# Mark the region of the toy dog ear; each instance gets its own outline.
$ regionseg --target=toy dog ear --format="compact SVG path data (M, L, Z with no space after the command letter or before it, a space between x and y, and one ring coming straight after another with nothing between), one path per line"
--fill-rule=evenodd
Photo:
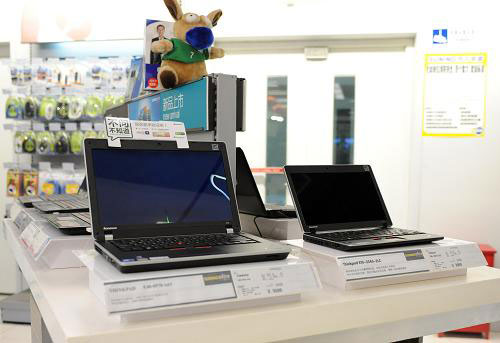
M181 7L177 1L178 0L164 0L164 2L170 13L174 19L179 20L182 18L183 14Z
M222 15L222 10L218 9L219 10L215 10L209 13L207 16L210 20L212 22L212 26L216 26L218 21Z

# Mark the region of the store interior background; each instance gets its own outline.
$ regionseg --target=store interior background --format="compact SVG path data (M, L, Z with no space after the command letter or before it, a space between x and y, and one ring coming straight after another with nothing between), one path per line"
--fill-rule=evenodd
M248 80L246 132L238 133L238 145L242 146L253 168L269 166L269 150L268 126L276 124L283 140L276 149L287 148L281 157L286 164L332 164L334 152L334 97L339 103L343 99L339 94L335 97L335 78L354 79L354 163L372 165L395 225L488 244L500 250L500 237L498 233L500 193L500 125L497 116L500 109L499 24L493 1L384 1L258 0L245 2L225 0L183 0L184 11L207 13L216 8L222 8L224 14L214 32L221 45L228 47L229 54L224 59L207 63L209 72L235 74ZM482 138L455 138L421 137L424 53L488 52L486 135ZM81 55L98 56L101 48L115 49L117 55L124 53L141 54L143 27L145 18L171 20L162 0L132 1L104 1L88 0L74 5L72 1L38 2L43 6L65 6L68 10L68 19L91 16L95 33L101 34L103 42L62 44L60 48ZM20 44L22 11L26 1L21 0L3 5L9 7L0 14L0 52L4 58L30 58L30 45ZM286 82L286 114L268 120L268 85ZM466 31L469 36L465 41L437 47L432 46L432 29L446 28ZM331 47L328 59L323 61L306 61L302 47L312 40ZM0 163L13 160L12 133L0 128ZM4 276L12 261L5 243L0 238L0 274ZM291 202L288 196L284 198L266 192L265 174L256 174L263 197ZM3 190L0 194L0 211L4 211L7 199ZM5 169L1 168L0 189L5 190ZM4 114L5 95L0 95L0 111ZM344 97L349 96L349 85L344 85ZM105 42L110 37L117 39L112 42ZM1 115L0 124L6 121Z

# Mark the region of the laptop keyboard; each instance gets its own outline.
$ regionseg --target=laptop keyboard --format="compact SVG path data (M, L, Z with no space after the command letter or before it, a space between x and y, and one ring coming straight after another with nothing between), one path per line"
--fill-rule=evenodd
M205 234L201 235L179 236L172 236L148 238L127 239L115 240L109 242L122 251L145 251L171 249L176 249L178 250L190 248L208 248L213 246L234 245L240 244L259 243L259 242L250 238L241 235L233 234Z
M76 212L78 213L73 213L74 216L85 222L90 224L91 219L90 217L90 213L88 212L79 212L81 213Z
M71 200L57 201L53 201L53 203L59 206L64 209L81 208L85 208L89 206L88 204L88 200L77 199L73 199Z
M70 201L76 199L87 199L87 195L85 194L54 194L52 195L47 195L41 196L47 201Z
M369 239L385 237L422 234L422 232L412 230L408 230L395 228L382 228L380 229L366 230L348 231L336 232L321 234L316 234L315 236L325 239L328 239L334 241L343 241L365 239Z

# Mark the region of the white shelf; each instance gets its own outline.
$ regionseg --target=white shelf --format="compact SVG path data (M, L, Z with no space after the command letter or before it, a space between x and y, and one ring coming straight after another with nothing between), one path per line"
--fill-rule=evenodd
M108 314L88 288L87 268L50 270L42 263L33 261L17 240L18 236L11 220L5 220L8 242L31 288L34 297L54 342L164 342L167 334L169 342L197 342L202 337L205 342L264 342L290 340L309 342L384 342L402 340L482 323L500 320L500 270L487 267L470 268L466 276L453 277L351 291L343 291L330 287L302 297L302 301L298 303L279 305L162 319L132 323L121 323L118 316Z

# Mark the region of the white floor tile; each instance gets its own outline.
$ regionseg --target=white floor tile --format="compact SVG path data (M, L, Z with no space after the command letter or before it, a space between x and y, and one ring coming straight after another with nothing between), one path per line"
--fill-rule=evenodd
M449 334L443 337L438 337L437 335L429 336L424 337L424 343L481 343L496 342L500 343L500 333L492 332L489 339L487 340L478 335L463 334L459 333L455 334Z
M1 330L2 326L6 331L0 331L0 337L0 343L31 343L31 327L28 325L1 324L0 325L0 330Z

